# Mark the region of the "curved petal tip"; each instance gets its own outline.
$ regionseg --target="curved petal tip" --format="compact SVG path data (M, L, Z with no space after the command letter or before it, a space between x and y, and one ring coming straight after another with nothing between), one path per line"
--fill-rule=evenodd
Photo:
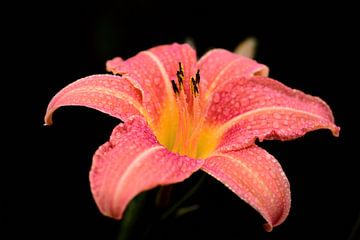
M206 159L202 168L206 172L221 182L261 214L267 222L264 226L265 230L270 232L274 226L277 226L284 222L290 212L291 198L290 185L280 165L275 158L264 150L255 145L245 149L227 152L218 152Z
M267 232L271 232L273 230L273 226L267 223L263 225L265 231Z
M340 132L341 128L337 126L333 125L336 127L331 128L331 131L334 137L339 137Z

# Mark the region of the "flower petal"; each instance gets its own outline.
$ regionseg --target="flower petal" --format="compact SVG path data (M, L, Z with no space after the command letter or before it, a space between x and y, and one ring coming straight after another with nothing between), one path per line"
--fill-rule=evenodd
M202 81L200 85L201 89L206 90L206 96L210 95L217 86L228 79L235 77L247 77L255 75L267 76L269 71L268 67L253 60L234 53L228 51L223 49L213 49L203 56L199 61L198 65L201 72L201 77Z
M260 108L280 106L292 108L312 113L317 115L332 122L334 119L330 109L326 103L319 98L308 95L298 90L292 89L277 81L269 78L254 76L256 77L244 78L231 78L219 86L209 100L211 105L207 113L207 120L216 123L223 123L241 114Z
M268 140L291 140L303 136L308 132L320 129L330 129L335 137L339 135L340 128L330 121L321 117L321 116L304 111L283 107L268 107L255 110L238 116L222 126L220 131L222 136L217 149L223 151L228 151L243 148L253 144L257 138L259 141Z
M107 69L111 72L128 76L135 86L142 90L144 107L148 110L150 118L156 121L159 119L161 111L167 103L167 100L174 101L174 95L171 84L172 79L176 80L176 73L179 67L178 63L180 62L184 65L185 73L185 79L189 79L189 77L195 74L196 58L196 52L187 44L176 44L164 45L152 48L147 51L141 52L135 56L125 61L124 62L119 57L107 62ZM184 81L185 89L189 90L189 81Z
M235 48L234 52L248 58L254 58L256 51L257 46L258 44L257 39L253 37L250 37L239 43L239 45Z
M70 84L57 93L49 103L45 117L45 124L50 125L52 124L52 115L54 111L60 107L70 105L86 106L87 107L93 108L118 118L123 119L128 116L144 114L141 104L141 95L138 89L137 89L125 78L112 75L102 74L104 75L94 75L80 79Z
M202 169L227 186L232 191L258 211L264 217L268 224L264 225L267 231L271 231L273 226L281 224L287 218L290 208L291 200L289 183L280 165L275 158L264 150L255 145L241 150L224 153L217 153L205 160Z
M319 98L304 94L303 92L289 88L277 81L268 78L255 76L250 78L233 79L220 85L212 95L206 118L207 122L216 125L221 125L218 135L223 135L218 148L230 150L248 146L254 143L256 137L261 140L270 139L290 140L302 136L307 132L322 128L331 130L336 137L339 133L339 129L334 123L334 119L331 111L327 104Z
M197 63L197 59L195 50L188 44L179 44L175 43L175 44L159 46L151 49L150 50L160 61L163 65L170 79L176 80L176 73L179 68L179 62L183 63L184 71L184 86L185 92L188 97L188 102L192 96L190 93L190 79L195 76Z
M148 126L145 120L139 117L135 117L122 124L118 125L113 132L110 141L101 146L94 155L92 168L90 174L91 189L96 202L102 213L113 218L121 219L125 209L128 204L138 193L158 186L180 182L187 178L201 167L203 161L193 159L170 152L157 142L156 138Z

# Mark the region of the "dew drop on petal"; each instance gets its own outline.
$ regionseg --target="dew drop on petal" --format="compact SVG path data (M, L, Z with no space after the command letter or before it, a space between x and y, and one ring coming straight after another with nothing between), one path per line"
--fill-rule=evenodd
M220 97L219 93L215 93L213 96L213 102L215 103L219 103L220 101Z
M274 114L274 118L279 120L280 118L281 120L281 115L279 113L275 112Z
M276 129L280 127L280 125L278 121L274 121L273 123L273 127Z
M155 85L160 85L161 79L159 77L155 77L153 80Z

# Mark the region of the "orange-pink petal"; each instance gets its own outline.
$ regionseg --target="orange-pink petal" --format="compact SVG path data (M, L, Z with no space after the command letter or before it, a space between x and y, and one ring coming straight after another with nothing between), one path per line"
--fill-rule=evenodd
M259 141L268 140L291 140L302 136L308 132L320 129L327 129L331 130L334 136L338 136L340 128L338 127L331 121L313 113L286 107L268 107L264 108L261 108L248 112L233 119L226 124L222 126L223 135L217 148L219 150L226 151L243 148L253 144L257 138Z
M86 106L101 111L117 118L124 119L129 116L142 114L143 112L141 104L142 101L140 92L125 78L113 75L103 74L105 75L93 75L76 81L70 84L57 93L49 103L45 117L45 123L49 125L52 124L52 115L54 111L60 107L72 105L75 106Z
M290 188L289 183L280 165L275 158L264 150L254 145L253 146L240 150L229 152L218 152L206 159L202 168L205 171L221 182L242 199L249 204L261 214L267 222L265 229L270 232L273 227L279 225L285 220L289 213L291 200L290 195Z
M115 58L112 60L107 62L107 69L112 72L126 76L132 81L134 85L142 91L144 107L148 110L150 118L156 122L159 118L162 110L169 99L172 100L174 94L171 85L171 79L176 80L176 73L179 67L179 61L184 65L185 73L185 79L187 79L195 73L196 59L196 52L187 44L179 44L175 43L170 45L164 45L152 48L146 51L141 52L135 56L124 61L120 58ZM189 89L188 81L184 81L185 89Z
M208 121L219 124L224 123L237 116L253 110L270 107L286 107L304 111L314 114L329 121L333 122L333 116L331 111L327 104L319 98L308 95L298 90L292 89L277 81L269 78L254 76L256 77L244 78L231 78L219 85L209 100L210 104L206 117Z
M227 81L229 79L236 77L249 77L255 75L267 76L269 71L267 66L258 63L254 60L228 51L223 49L213 49L203 56L199 61L198 66L201 72L202 84L201 82L200 88L203 89L206 94L207 95L211 94L214 89L220 84Z
M308 95L300 91L289 88L277 81L269 78L256 76L248 78L239 78L231 79L219 85L212 95L206 116L207 122L220 127L219 134L223 135L220 141L218 148L225 149L238 149L253 144L257 137L261 140L270 139L290 140L302 136L307 132L322 128L331 130L334 135L338 135L339 129L334 123L334 119L331 111L327 104L319 98Z
M160 61L163 65L170 79L176 80L176 73L179 68L179 62L181 62L184 68L184 86L185 92L187 96L188 101L193 98L190 92L190 81L191 77L194 77L197 70L196 66L197 62L197 58L195 50L188 44L180 44L174 43L176 44L158 46L148 50L155 55Z
M135 196L141 192L155 187L161 185L165 185L180 182L187 178L201 167L203 161L193 159L170 152L157 142L156 138L150 129L145 120L139 117L135 117L117 126L114 130L111 136L110 141L101 146L94 155L92 168L90 174L91 189L96 202L99 208L103 214L117 219L121 219L125 209L128 204Z

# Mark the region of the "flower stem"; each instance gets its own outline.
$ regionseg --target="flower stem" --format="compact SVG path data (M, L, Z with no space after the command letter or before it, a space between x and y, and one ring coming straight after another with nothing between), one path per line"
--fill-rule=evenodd
M187 193L183 195L183 197L178 200L171 208L162 214L160 219L163 220L167 219L170 216L176 211L177 211L180 206L187 200L196 192L203 182L206 176L206 174L203 174L199 180Z
M156 195L155 204L157 208L163 209L167 207L169 207L168 206L170 202L171 194L173 187L173 185L168 185L160 187L158 194Z
M360 212L358 216L358 217L353 227L350 235L348 239L349 240L355 240L357 233L359 233L360 223Z
M160 222L167 219L172 215L177 212L184 202L188 200L198 189L205 179L206 174L203 174L198 180L198 182L167 210L162 215L161 213L163 210L168 208L170 201L170 197L173 186L171 185L161 187L154 201L147 202L147 199L154 197L153 192L148 191L141 194L131 201L124 215L117 240L123 240L144 239L155 234L162 224ZM148 210L155 207L157 210L148 212Z
M119 234L117 239L120 240L125 240L134 239L133 233L134 233L136 223L139 221L139 217L140 213L141 213L146 201L146 192L145 192L143 193L142 193L133 200L129 205L122 220Z

